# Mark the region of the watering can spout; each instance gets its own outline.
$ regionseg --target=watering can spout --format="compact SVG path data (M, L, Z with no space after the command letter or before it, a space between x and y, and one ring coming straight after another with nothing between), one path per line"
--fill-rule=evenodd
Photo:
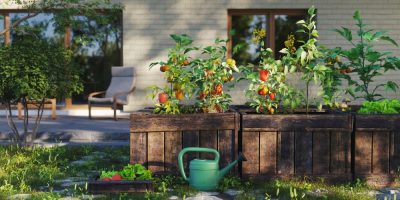
M221 170L220 169L219 175L219 179L222 179L227 172L231 170L231 168L239 162L243 161L247 161L247 160L244 155L240 152L239 151L238 159L234 161Z

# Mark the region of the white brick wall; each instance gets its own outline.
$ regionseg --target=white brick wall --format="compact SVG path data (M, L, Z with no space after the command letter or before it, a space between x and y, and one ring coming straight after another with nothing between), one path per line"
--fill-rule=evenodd
M156 67L149 72L148 67L151 62L166 59L167 53L166 49L174 43L168 38L171 33L187 33L197 42L195 44L203 45L211 44L216 37L225 38L227 34L227 9L239 9L260 8L264 9L273 8L285 9L290 8L307 8L314 4L318 11L318 28L320 32L320 43L329 47L341 46L350 47L339 35L330 30L342 26L348 27L353 24L352 15L355 9L359 9L366 22L373 28L389 30L389 34L400 44L400 0L392 0L374 1L370 0L121 0L126 7L124 13L124 64L136 66L138 70L138 90L130 99L130 103L125 110L135 110L153 103L145 97L147 86L155 84L164 84L163 75ZM243 103L243 83L242 87L232 92L235 103ZM383 42L379 49L390 51L394 51L396 55L400 55L400 50ZM379 79L384 80L390 79L395 80L400 84L400 72L396 72ZM395 94L387 94L388 98L400 97L399 93Z

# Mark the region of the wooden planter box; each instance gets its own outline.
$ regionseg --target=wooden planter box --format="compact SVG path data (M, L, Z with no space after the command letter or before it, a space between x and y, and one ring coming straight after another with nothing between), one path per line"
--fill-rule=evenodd
M334 181L347 181L352 179L351 168L351 146L352 116L349 114L313 114L265 115L248 112L241 110L241 144L242 150L248 161L242 163L242 175L246 177L256 177L271 178L278 177L282 178L296 176L307 176L311 178L317 178L321 177Z
M132 113L130 129L131 134L130 141L130 163L141 163L153 172L158 173L166 172L173 173L178 173L178 155L182 148L187 147L208 147L218 149L221 156L220 166L224 166L236 159L238 146L238 134L240 117L238 113L232 111L224 113L206 114L192 114L168 115L152 114L152 110L143 110L143 111ZM186 166L191 159L199 157L207 158L213 157L210 155L190 153L185 155L184 162Z
M400 168L400 115L367 115L357 114L355 117L355 167L354 171L356 178L361 178L366 180L370 183L377 185L390 185L394 183L394 179L399 172Z
M119 181L109 181L93 180L88 182L88 192L93 194L97 194L118 193L128 193L145 192L147 191L152 192L153 190L153 185L152 181L138 181L140 180L130 181L125 180Z

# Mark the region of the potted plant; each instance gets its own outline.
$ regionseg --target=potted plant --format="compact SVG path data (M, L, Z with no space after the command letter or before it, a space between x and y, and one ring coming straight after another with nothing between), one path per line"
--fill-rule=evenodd
M335 30L353 46L349 49L337 48L338 54L345 58L341 63L341 67L347 71L352 73L356 78L347 77L350 86L347 92L356 99L366 100L358 111L355 117L355 169L356 177L369 179L376 184L385 184L392 183L397 173L400 166L398 149L399 147L397 130L399 130L398 100L383 100L380 89L384 88L389 91L395 91L399 88L395 82L389 81L379 84L373 84L374 80L385 72L400 69L400 59L393 56L391 52L381 52L375 49L376 42L382 40L398 46L396 42L386 34L386 31L379 31L367 28L367 25L363 21L360 12L356 11L353 16L357 30L356 35L349 29L344 27Z
M154 172L170 172L177 173L177 156L182 148L192 146L211 147L220 151L223 165L235 160L237 148L239 124L239 115L235 112L229 111L230 96L225 92L224 83L233 79L233 71L237 70L234 60L226 58L226 41L217 39L215 45L203 48L193 47L191 39L186 35L170 35L175 42L175 47L169 49L168 60L154 63L149 67L160 66L160 70L164 73L168 82L166 86L162 88L157 86L150 87L152 92L150 96L156 101L154 109L149 109L137 112L131 113L131 163L142 163ZM198 154L190 154L185 159L185 163L192 158L199 156ZM199 56L193 58L188 54L193 52ZM204 157L209 155L200 155Z
M327 77L331 76L332 69L324 63L327 55L316 46L318 35L315 25L315 10L312 6L308 11L309 17L307 21L302 20L296 23L302 28L297 32L306 34L308 40L303 42L297 49L294 44L295 40L294 36L289 36L284 48L280 52L284 54L281 60L274 60L272 50L265 47L262 39L265 35L262 30L255 31L253 40L261 43L260 62L256 70L252 66L244 68L245 79L250 82L245 94L249 99L249 104L253 109L239 109L242 117L241 126L241 149L246 156L248 161L242 164L242 174L246 176L263 177L284 177L310 175L314 177L325 177L332 180L351 180L351 142L352 118L350 114L335 114L310 112L308 97L308 87L312 81L324 87ZM286 81L288 75L295 72L303 73L303 79L306 83L306 94L304 95ZM305 106L305 112L297 112L301 106Z
M149 192L153 191L152 175L151 171L146 169L143 165L137 164L131 165L129 164L120 171L102 171L100 175L94 180L89 181L88 186L88 191L91 193L117 193L140 192Z

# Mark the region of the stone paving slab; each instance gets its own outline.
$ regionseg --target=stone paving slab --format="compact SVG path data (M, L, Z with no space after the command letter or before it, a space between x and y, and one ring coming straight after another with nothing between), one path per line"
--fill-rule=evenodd
M90 120L86 117L60 116L55 120L47 118L43 119L39 127L38 137L36 143L42 144L59 143L86 143L119 142L126 142L129 146L129 120L126 118L115 121L112 118L108 119L96 119ZM6 117L0 115L0 143L7 143L9 138L8 135L10 131ZM18 128L22 131L22 120L16 120ZM34 122L33 117L30 122Z

